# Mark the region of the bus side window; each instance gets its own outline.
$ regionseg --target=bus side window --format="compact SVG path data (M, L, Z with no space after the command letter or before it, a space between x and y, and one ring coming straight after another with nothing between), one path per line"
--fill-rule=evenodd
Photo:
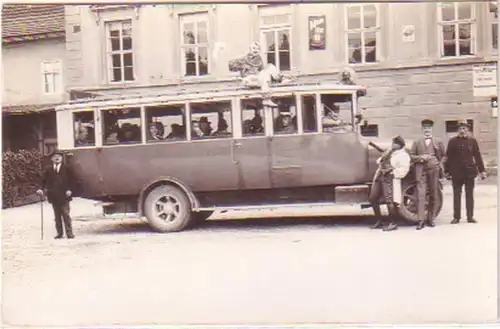
M74 147L91 146L95 146L95 129L94 110L90 111L78 112L73 113L74 133Z
M264 113L261 99L245 99L241 100L242 122L242 134L244 137L257 136L265 136L264 123Z
M232 124L232 109L230 101L222 101L220 102L191 103L191 135L193 140L211 138L227 138L232 137L233 133Z
M322 123L324 132L344 132L353 131L353 116L351 96L350 94L341 95L337 94L321 94L322 112Z
M102 110L103 138L103 145L126 144L130 144L141 143L141 115L140 108L128 108L124 109Z
M302 107L303 125L303 129L304 133L310 133L317 132L317 124L316 103L316 99L315 95L302 95Z
M296 134L298 130L297 129L297 109L295 101L295 97L291 96L286 97L277 97L272 99L279 107L273 109L274 134L280 135L285 134Z
M184 105L164 105L162 106L154 106L146 107L147 132L146 133L148 143L160 141L179 141L186 140L185 112Z

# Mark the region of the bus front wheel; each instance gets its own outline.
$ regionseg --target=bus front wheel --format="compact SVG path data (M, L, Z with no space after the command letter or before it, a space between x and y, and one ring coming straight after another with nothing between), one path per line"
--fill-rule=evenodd
M163 233L181 231L189 225L191 220L191 206L188 198L184 192L178 188L170 185L162 185L153 189L147 196L144 203L144 211L149 224L155 231Z

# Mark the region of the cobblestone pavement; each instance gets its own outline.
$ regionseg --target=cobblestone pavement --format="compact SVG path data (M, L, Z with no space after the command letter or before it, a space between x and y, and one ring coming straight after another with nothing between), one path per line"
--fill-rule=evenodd
M44 204L45 226L45 240L40 240L40 204L2 211L3 239L3 318L6 324L25 326L123 324L156 324L195 323L199 324L336 322L362 323L481 322L495 320L497 307L497 189L493 180L476 187L476 214L479 224L451 225L451 190L448 183L445 187L445 204L436 227L417 231L411 226L392 232L371 231L366 227L371 223L370 210L351 212L346 216L330 218L312 218L306 209L301 218L289 219L279 218L291 214L280 212L227 213L213 218L252 217L258 218L242 221L212 221L195 230L172 234L159 234L151 232L146 224L136 219L102 219L91 201L78 199L72 203L76 240L53 240L54 230L50 205ZM278 218L262 220L263 215L271 215Z

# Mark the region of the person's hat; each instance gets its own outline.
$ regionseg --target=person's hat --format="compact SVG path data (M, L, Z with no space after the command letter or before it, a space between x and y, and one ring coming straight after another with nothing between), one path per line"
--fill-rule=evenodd
M432 126L434 125L434 121L431 119L427 119L429 118L422 120L421 123L422 126Z
M280 112L280 115L285 116L291 116L292 115L291 112L287 111L284 111Z
M64 156L64 152L60 150L57 149L53 151L50 155L50 157L54 157L53 156L58 154L59 155Z
M392 141L397 144L401 146L402 147L406 146L405 145L405 142L403 138L401 136L397 136L395 137L394 137Z
M465 126L468 128L470 128L470 125L467 120L462 120L458 121L458 127Z

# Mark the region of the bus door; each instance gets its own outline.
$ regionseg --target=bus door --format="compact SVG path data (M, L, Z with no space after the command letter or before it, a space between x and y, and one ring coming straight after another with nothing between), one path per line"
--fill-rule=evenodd
M241 138L237 138L233 140L233 162L238 171L238 180L240 189L265 189L271 187L269 172L269 142L266 136L266 116L262 104L262 98L246 98L235 100L240 103L235 107L240 109L240 115L235 115L235 123L240 122L239 128L241 129Z
M302 158L302 137L297 129L298 113L294 95L273 97L273 100L279 107L269 108L271 131L268 138L270 153L270 168L272 187L276 188L297 187L302 186L302 175L304 162Z

